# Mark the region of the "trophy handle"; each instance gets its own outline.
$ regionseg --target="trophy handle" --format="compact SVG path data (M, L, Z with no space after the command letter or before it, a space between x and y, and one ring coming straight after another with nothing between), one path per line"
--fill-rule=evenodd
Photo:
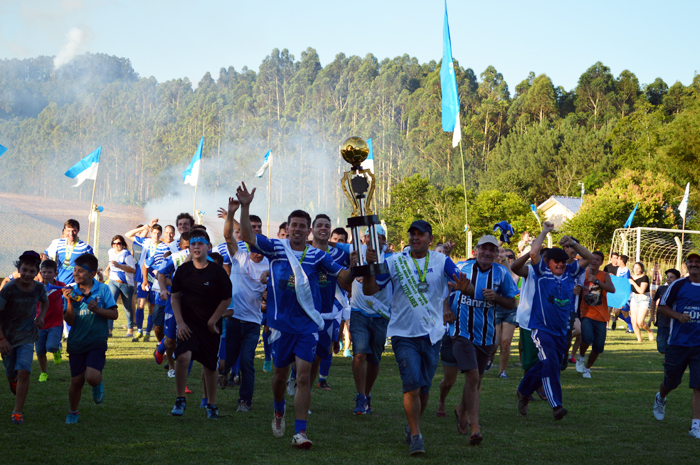
M353 211L351 215L354 217L359 216L359 210L360 206L358 201L348 188L350 181L350 176L355 172L351 171L347 171L341 180L341 184L343 191L346 196L350 201L353 207ZM373 185L370 190L373 191Z
M360 171L359 170L358 174L367 174L371 180L369 184L369 189L368 193L366 197L365 208L365 215L370 216L374 214L371 204L373 198L375 187L375 177L369 169L364 169Z

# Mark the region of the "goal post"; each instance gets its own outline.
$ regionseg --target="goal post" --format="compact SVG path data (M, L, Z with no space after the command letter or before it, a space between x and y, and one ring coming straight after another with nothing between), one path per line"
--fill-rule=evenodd
M610 252L628 256L636 262L642 262L650 270L657 262L662 273L669 269L674 268L681 270L686 255L691 251L700 248L700 231L656 228L636 227L638 228L624 228L616 229L613 236Z

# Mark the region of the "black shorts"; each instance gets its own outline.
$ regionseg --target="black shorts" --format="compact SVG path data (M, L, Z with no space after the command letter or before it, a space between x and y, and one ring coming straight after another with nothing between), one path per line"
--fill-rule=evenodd
M461 336L458 336L452 339L452 348L453 354L457 362L457 366L461 372L465 372L469 370L477 369L480 375L484 373L485 368L489 361L495 345L477 346L470 340Z
M441 350L441 361L444 367L457 367L457 361L454 356L452 346L452 338L447 332L443 337L442 341Z
M154 307L152 317L152 322L154 326L160 326L160 327L164 326L165 316L165 305L156 304Z
M700 346L689 347L668 345L665 352L664 371L664 386L670 390L677 388L680 384L685 371L689 366L690 378L689 387L693 389L700 389Z
M69 353L69 362L71 374L71 378L84 373L88 367L96 370L102 373L106 362L106 349L95 348L87 352L77 353Z
M206 368L213 371L218 370L219 356L219 348L221 341L221 336L218 334L212 334L208 329L204 330L200 328L195 329L190 326L191 334L189 339L183 340L178 337L176 339L176 348L173 354L175 359L180 355L189 351L192 353L192 360L198 361Z

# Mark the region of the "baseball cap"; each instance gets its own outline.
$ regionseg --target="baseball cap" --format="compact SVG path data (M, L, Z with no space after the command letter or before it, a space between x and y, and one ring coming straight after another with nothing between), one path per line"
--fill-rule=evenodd
M382 235L386 237L386 233L384 229L381 225L376 225L376 227L375 228L378 235ZM369 233L369 228L366 228L365 231L364 235L368 235Z
M479 240L476 246L477 247L478 247L485 244L491 244L497 247L498 249L499 245L498 241L495 236L489 235L483 235Z
M686 258L686 260L694 256L698 258L700 258L700 251L696 250L691 250L693 251L689 252Z
M559 248L550 248L546 254L546 258L549 260L561 261L565 262L569 260L569 256L563 249Z
M410 234L411 230L416 229L424 233L428 233L432 235L432 228L430 224L426 221L424 220L415 220L410 226L408 230Z
M19 258L20 261L30 260L38 262L37 263L37 264L41 262L41 258L39 254L33 250L29 250L22 253L22 254Z

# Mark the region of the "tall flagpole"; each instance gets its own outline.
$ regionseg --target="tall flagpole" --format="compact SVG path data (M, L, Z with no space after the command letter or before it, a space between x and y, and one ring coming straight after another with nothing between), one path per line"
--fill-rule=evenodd
M93 186L92 197L91 199L90 210L88 228L88 232L87 243L89 246L90 240L90 233L92 222L93 208L95 195L96 187L96 179L97 175L95 173L95 178Z
M466 188L465 167L465 162L462 147L462 143L461 138L459 144L460 149L462 168L463 187L465 212L465 222L467 238L466 243L466 258L467 260L471 258L471 233L470 229L468 225L468 211L467 192Z
M267 236L270 237L270 222L271 200L272 195L271 188L271 178L272 164L271 162L268 168L268 200L267 223Z
M198 181L197 179L197 184L195 184L194 200L193 209L193 216L197 216L196 204L197 196Z

